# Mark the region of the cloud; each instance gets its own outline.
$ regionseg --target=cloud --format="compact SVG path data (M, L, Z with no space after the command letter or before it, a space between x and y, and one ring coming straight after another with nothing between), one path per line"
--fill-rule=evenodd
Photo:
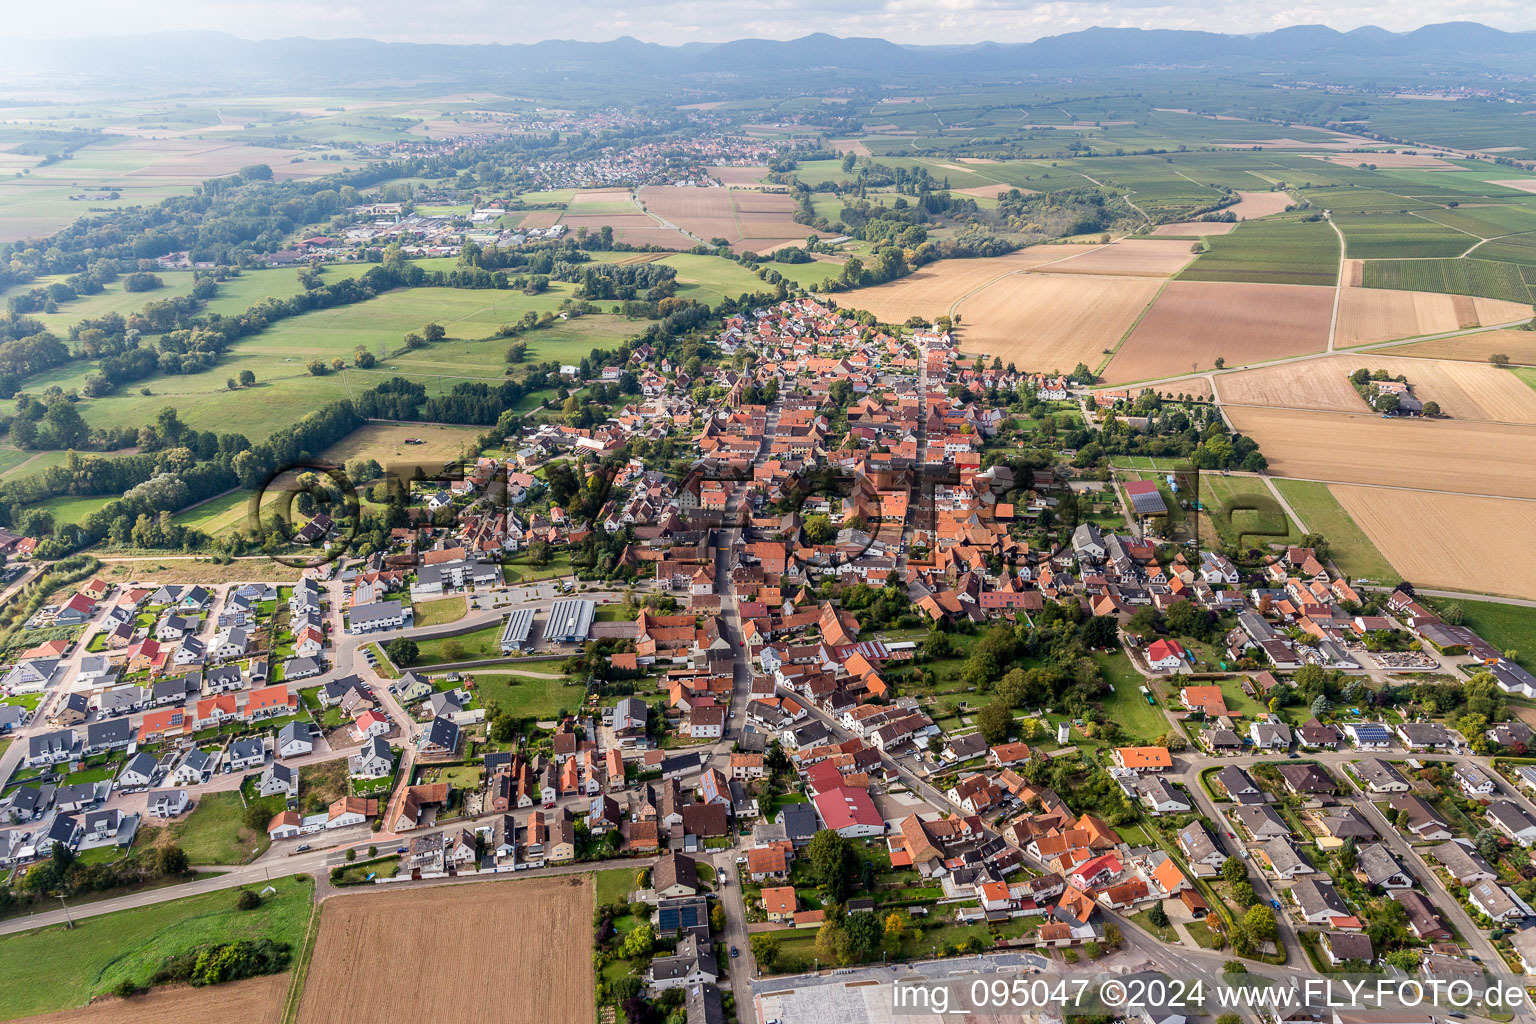
M75 0L66 19L46 4L12 4L6 14L7 32L23 38L70 38L81 34L120 35L173 30L220 31L248 38L307 36L317 38L364 37L382 40L445 43L532 42L549 38L601 41L625 35L656 43L715 42L747 37L790 39L816 31L845 36L877 36L904 43L1020 42L1094 26L1193 29L1223 32L1258 32L1299 24L1328 24L1343 31L1372 23L1397 32L1447 20L1473 20L1510 31L1536 27L1536 15L1524 0L1453 0L1446 2L1368 0L1345 8L1318 0L1301 0L1279 8L1220 0L1197 0L1176 4L1163 0L769 0L750 3L695 0L629 0L621 5L575 0L557 4L484 0L443 0L426 6L417 0L372 0L368 3L316 4L309 0Z

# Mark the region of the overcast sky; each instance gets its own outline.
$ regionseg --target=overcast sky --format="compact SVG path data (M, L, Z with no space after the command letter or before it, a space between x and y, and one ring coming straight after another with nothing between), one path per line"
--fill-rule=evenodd
M1477 21L1506 30L1536 29L1536 9L1526 0L1365 0L1352 4L1306 0L1280 0L1275 4L1194 0L1173 4L1155 0L776 0L566 0L558 3L497 0L331 0L73 0L63 18L59 7L20 0L0 1L0 30L29 39L169 30L217 30L253 39L297 35L316 38L367 37L382 40L450 43L531 42L549 38L603 40L629 35L652 42L722 41L746 37L787 39L818 31L841 36L877 36L905 43L964 43L982 41L1025 41L1094 26L1198 29L1226 32L1256 32L1300 24L1328 24L1343 31L1371 23L1398 32L1449 20Z

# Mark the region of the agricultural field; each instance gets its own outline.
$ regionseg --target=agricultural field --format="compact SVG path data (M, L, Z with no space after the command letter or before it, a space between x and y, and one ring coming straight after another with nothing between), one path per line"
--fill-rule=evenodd
M1347 378L1357 369L1384 370L1392 377L1405 376L1421 401L1437 401L1445 415L1457 419L1536 424L1536 392L1511 372L1480 363L1402 358L1386 354L1389 350L1327 357L1221 375L1216 385L1224 403L1351 413L1367 411L1363 401Z
M1311 409L1342 412L1368 412L1367 406L1346 376L1356 368L1353 362L1341 359L1319 358L1219 375L1216 380L1216 389L1222 403L1229 406L1253 405L1266 407Z
M204 1024L211 1020L237 1020L245 1024L281 1024L284 1000L290 984L289 974L278 974L199 988L182 986L157 988L128 1000L108 998L83 1007L27 1018L30 1024Z
M1178 276L1181 281L1255 283L1334 286L1337 280L1340 254L1338 240L1331 226L1324 220L1309 221L1295 215L1244 223L1229 234L1206 238L1208 250Z
M735 249L766 252L785 244L800 242L816 231L791 219L800 207L789 195L737 189L721 189L667 186L645 186L637 195L644 210L707 242L715 238L725 238Z
M1327 539L1330 556L1340 569L1354 579L1369 579L1377 583L1394 584L1401 581L1401 577L1350 516L1333 494L1329 485L1321 482L1286 479L1277 479L1273 482L1308 532L1320 533Z
M1121 383L1210 369L1219 357L1230 367L1326 349L1332 309L1333 289L1307 286L1221 283L1185 280L1181 278L1168 283L1103 372L1107 382Z
M1054 261L1069 259L1100 247L1086 244L1035 245L997 258L949 259L929 264L893 282L836 294L839 304L846 308L866 310L883 322L900 324L914 314L932 319L949 314L952 308L970 293L994 280Z
M1027 273L1007 276L977 290L956 304L955 311L964 317L958 335L963 351L994 356L1028 371L1069 372L1079 361L1095 367L1115 348L1161 287L1161 282L1149 278L1054 275Z
M1237 226L1235 222L1217 221L1196 221L1192 222L1182 222L1159 225L1151 233L1153 237L1199 237L1227 234Z
M1364 265L1362 283L1365 287L1475 295L1521 303L1533 302L1531 282L1536 280L1536 269L1471 257L1462 259L1429 259L1371 260Z
M554 1024L591 1024L595 983L590 953L593 894L591 877L577 875L533 880L501 881L382 893L349 894L328 900L322 908L317 942L297 1017L298 1024L329 1024L332 1020L419 1019L436 1016L447 1006L495 1006L497 1016L508 1021L538 1020ZM439 964L440 970L387 970L388 964ZM515 956L487 955L494 949L518 950Z
M1270 191L1261 192L1242 191L1238 193L1241 198L1237 204L1224 208L1223 212L1231 212L1241 221L1254 220L1282 213L1295 203L1294 198L1284 191Z
M1330 489L1348 513L1402 577L1420 586L1524 597L1536 592L1536 560L1511 558L1502 546L1488 541L1499 536L1529 536L1536 528L1536 503L1512 499L1357 486L1335 485Z
M1039 269L1043 273L1099 274L1155 277L1162 278L1172 276L1189 264L1195 257L1188 242L1175 239L1123 239L1070 259L1050 264Z
M481 431L474 427L443 424L369 422L355 430L319 454L319 461L341 465L349 459L358 457L374 459L387 469L394 463L446 464L453 461L472 448ZM407 439L420 440L421 444L406 444Z
M164 960L210 943L262 939L290 943L296 953L310 915L314 881L305 876L274 879L270 884L278 891L254 911L236 909L237 890L227 889L81 919L72 930L50 927L0 936L0 1017L6 1019L78 1007L127 979L143 985ZM267 978L250 987L261 991L238 993L232 1008L246 1007L255 1013L265 1012L266 984L275 986L279 1006L287 975L279 975L282 985ZM217 1002L222 994L237 987L227 986L191 991ZM151 1021L159 1018L127 1015L101 1014L105 1021ZM166 1019L191 1022L211 1019L187 1014ZM189 1001L183 1009L190 1011L196 1004ZM82 1015L80 1021L98 1019Z
M317 311L283 321L234 345L217 366L201 374L157 375L105 397L81 400L81 414L92 427L137 426L152 421L161 408L174 404L183 421L196 428L240 432L256 440L293 421L292 408L315 408L398 375L429 383L431 393L445 392L462 379L505 380L505 354L512 341L491 337L500 326L519 319L525 311L554 311L573 286L554 282L547 293L530 297L519 292L428 288L393 290L367 302ZM634 323L604 314L581 318L524 335L530 360L581 358L594 347L611 345L635 333ZM74 363L29 379L29 388L78 387L93 364ZM317 377L307 370L309 360L341 358L351 363L357 347L376 353L375 369L331 371ZM420 350L404 350L403 336L433 321L447 328L448 339ZM226 382L248 368L257 376L256 385L230 392Z
M1536 499L1536 426L1451 420L1389 419L1373 416L1234 406L1227 413L1235 429L1254 438L1268 458L1271 474L1341 483L1357 483ZM1413 459L1403 459L1403 452L1414 452Z
M1346 237L1346 257L1353 259L1457 257L1479 242L1481 237L1411 214L1338 214L1332 219Z
M1361 287L1346 287L1341 290L1335 344L1342 348L1390 340L1451 332L1481 326L1516 322L1532 317L1531 305L1495 299L1430 292L1413 292Z
M1513 364L1536 365L1536 332L1509 329L1481 332L1450 338L1430 340L1392 348L1395 355L1479 362L1487 362L1492 355L1501 354L1507 356Z

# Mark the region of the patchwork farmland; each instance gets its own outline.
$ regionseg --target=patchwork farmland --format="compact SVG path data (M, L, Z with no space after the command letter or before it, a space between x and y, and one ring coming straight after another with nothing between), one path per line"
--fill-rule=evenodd
M1029 273L1006 276L978 290L956 304L956 312L964 316L959 338L962 349L1045 371L1068 372L1079 362L1092 366L1101 363L1159 291L1160 281L1134 277L1107 277Z
M1155 378L1213 368L1218 357L1231 367L1326 349L1333 299L1333 289L1307 286L1222 283L1179 279L1169 282L1109 364L1103 375L1110 384Z

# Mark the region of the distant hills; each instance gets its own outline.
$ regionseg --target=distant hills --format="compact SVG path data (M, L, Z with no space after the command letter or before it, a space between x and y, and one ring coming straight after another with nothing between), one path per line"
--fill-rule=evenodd
M0 41L0 56L11 71L66 75L79 79L121 77L216 86L235 79L291 84L348 83L363 87L420 82L460 82L517 77L551 81L583 76L609 81L631 77L677 80L679 76L719 76L735 80L760 79L798 72L844 73L865 81L935 77L981 80L1047 74L1174 66L1255 69L1260 65L1327 66L1358 70L1379 66L1408 72L1455 67L1522 69L1536 53L1536 32L1509 33L1471 22L1450 22L1398 34L1371 26L1343 32L1324 26L1299 26L1253 35L1125 28L1094 28L1017 44L907 46L873 38L839 38L819 33L788 41L745 39L716 44L659 45L626 37L600 43L551 40L529 44L445 45L295 38L254 41L217 33L162 33L120 38L87 38L65 41Z

